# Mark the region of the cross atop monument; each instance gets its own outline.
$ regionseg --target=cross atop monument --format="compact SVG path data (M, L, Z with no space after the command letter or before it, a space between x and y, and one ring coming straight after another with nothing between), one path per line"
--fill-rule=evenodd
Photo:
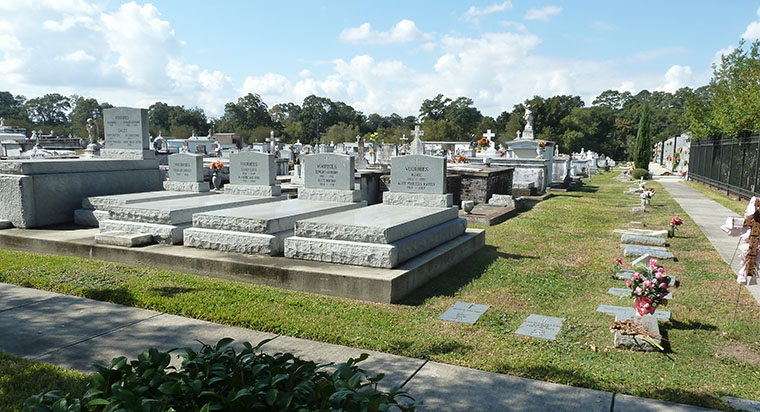
M492 138L496 136L494 133L492 133L491 129L487 129L487 132L483 134L483 137L487 138L490 141L492 141Z
M402 142L402 144L407 144L405 143L409 140L408 137L407 139L405 134L402 134L402 138L400 139Z
M420 125L415 125L415 129L412 132L413 136L416 138L421 138L423 135L424 137L424 131L420 129Z

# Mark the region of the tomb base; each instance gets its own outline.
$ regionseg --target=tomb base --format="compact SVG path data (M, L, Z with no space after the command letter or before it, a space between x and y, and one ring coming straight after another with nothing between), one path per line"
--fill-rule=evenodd
M173 225L123 221L117 220L105 220L100 223L100 229L102 233L109 232L144 233L152 235L154 242L162 244L180 244L183 240L183 231L191 226L190 224Z
M201 228L189 228L184 231L183 240L184 246L197 248L239 253L246 254L254 254L275 256L283 253L285 239L293 235L293 230L289 230L272 234L240 232Z
M361 201L361 190L323 189L302 187L298 189L298 199L334 202L357 202Z
M249 185L229 184L224 186L224 194L235 195L260 196L281 196L281 186Z
M640 351L658 351L659 349L654 345L640 336L636 335L628 335L620 333L617 329L614 334L613 342L616 348ZM655 335L659 335L660 333L658 322L656 318L652 316L635 316L629 319L631 319L638 325ZM658 345L662 344L662 337L650 337ZM616 316L616 321L623 320L624 316Z
M95 242L99 244L128 247L133 247L144 246L153 243L153 236L149 234L143 233L112 232L103 232L95 236Z
M449 241L461 235L465 232L467 224L466 220L458 218L388 244L360 242L294 236L285 240L285 256L291 258L381 268L392 268L409 259L441 244Z
M210 192L210 184L207 182L186 182L168 181L168 180L163 182L163 186L165 191L190 192Z
M440 194L420 193L390 192L383 192L383 204L389 205L412 206L437 207L444 208L453 206L453 193Z
M78 209L74 211L74 223L80 226L91 227L99 227L100 221L110 219L110 212L102 210L82 209Z
M154 150L148 149L139 150L125 149L102 148L100 151L100 156L104 158L126 160L150 160L156 158Z

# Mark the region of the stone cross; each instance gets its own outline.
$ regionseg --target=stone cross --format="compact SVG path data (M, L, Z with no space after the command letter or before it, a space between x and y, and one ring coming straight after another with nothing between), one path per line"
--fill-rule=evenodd
M424 137L424 131L420 129L420 125L415 125L415 129L412 132L413 136L416 138L421 138L423 135Z
M758 250L759 245L760 247L760 199L755 198L754 203L755 211L753 215L745 218L744 223L744 227L750 227L749 248L746 259L746 271L745 276L748 278L752 276L757 276L757 269L756 265Z
M270 153L276 153L277 151L277 145L280 141L280 139L275 137L274 135L274 131L270 131L270 137L265 139L265 141L269 143L270 147Z
M2 117L0 117L0 127L4 127L4 120L6 120Z
M522 135L521 136L521 132L519 129L517 132L516 130L516 135L517 139L521 139Z
M483 137L487 138L490 141L492 141L492 138L496 136L495 134L491 132L491 129L487 129L487 132L483 134Z

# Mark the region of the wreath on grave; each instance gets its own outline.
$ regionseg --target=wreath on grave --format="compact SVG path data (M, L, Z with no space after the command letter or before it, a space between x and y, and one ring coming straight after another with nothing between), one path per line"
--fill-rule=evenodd
M631 279L626 280L626 286L631 289L631 295L634 299L634 307L640 315L653 314L657 305L666 305L667 301L664 296L668 296L671 278L665 274L665 268L659 265L657 259L650 259L648 267L641 262L637 267L638 271L634 272Z

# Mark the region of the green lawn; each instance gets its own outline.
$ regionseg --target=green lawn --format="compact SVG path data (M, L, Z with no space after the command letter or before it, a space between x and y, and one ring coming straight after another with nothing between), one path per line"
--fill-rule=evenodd
M581 191L562 193L495 227L487 228L487 245L481 252L447 271L401 305L377 304L265 287L147 268L83 259L0 251L0 281L114 302L270 332L566 384L724 409L720 397L724 395L760 400L760 308L746 290L738 287L727 266L694 223L657 182L647 182L658 189L651 208L644 214L631 214L630 208L639 198L621 194L631 184L616 182L612 173L595 177ZM615 318L595 311L598 304L631 305L631 301L606 294L608 288L625 286L611 277L613 260L622 254L618 236L611 232L632 220L645 222L648 228L665 228L672 216L681 215L685 223L670 242L679 262L664 262L666 270L682 282L671 303L662 309L673 311L672 322L661 324L670 351L666 354L614 350L609 325ZM546 341L514 335L515 329L531 313L565 318L564 325L556 341ZM436 318L456 301L491 305L491 309L473 326L440 321Z
M29 396L57 389L75 396L81 396L84 392L86 384L86 376L78 372L69 371L47 364L28 360L0 351L0 411L7 412L23 412L23 402Z

